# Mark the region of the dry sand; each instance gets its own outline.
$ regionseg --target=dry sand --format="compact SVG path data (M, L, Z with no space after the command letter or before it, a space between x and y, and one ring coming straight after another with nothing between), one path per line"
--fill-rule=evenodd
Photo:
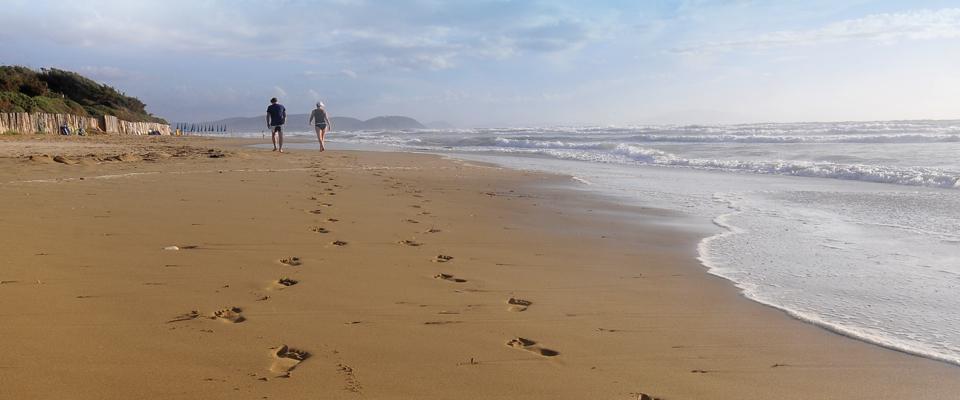
M284 154L238 147L245 141L196 138L48 137L0 138L0 243L0 399L338 399L368 398L455 399L638 399L641 392L662 399L955 399L960 397L960 368L899 353L826 332L744 299L729 282L708 275L694 259L697 236L650 223L671 218L659 211L613 205L554 187L567 178L465 164L426 155L333 151Z

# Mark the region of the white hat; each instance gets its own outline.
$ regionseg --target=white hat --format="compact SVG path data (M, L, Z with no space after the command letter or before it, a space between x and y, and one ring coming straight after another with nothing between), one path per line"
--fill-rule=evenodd
M319 109L320 108L325 106L323 102L321 101L320 101L316 103L316 105Z

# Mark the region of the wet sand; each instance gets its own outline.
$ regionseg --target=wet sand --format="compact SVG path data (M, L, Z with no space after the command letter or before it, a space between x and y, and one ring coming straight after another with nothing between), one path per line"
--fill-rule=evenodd
M956 399L960 390L960 368L892 351L827 332L743 298L730 283L707 274L694 258L698 236L653 223L674 218L661 211L613 204L560 188L569 178L462 163L428 155L339 151L278 153L239 146L250 141L197 138L69 137L0 137L0 238L5 248L0 265L0 398L63 399L256 399L371 398L638 399L644 394L661 399Z

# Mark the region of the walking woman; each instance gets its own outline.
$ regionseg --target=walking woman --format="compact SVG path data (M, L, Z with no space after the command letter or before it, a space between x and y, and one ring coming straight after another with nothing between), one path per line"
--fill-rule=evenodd
M330 122L323 102L316 102L316 108L311 113L308 123L313 123L320 145L320 152L325 151L325 134L330 127L332 127Z

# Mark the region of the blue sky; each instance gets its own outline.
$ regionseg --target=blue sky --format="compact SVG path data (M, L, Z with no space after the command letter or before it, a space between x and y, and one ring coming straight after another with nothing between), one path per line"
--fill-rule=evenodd
M367 118L379 115L408 115L425 122L443 120L462 126L745 122L960 118L960 3L941 1L555 1L469 0L188 1L41 1L1 0L0 63L75 70L144 100L151 112L173 121L195 121L261 114L271 96L278 96L291 112L307 112L319 98L326 102L331 114Z

